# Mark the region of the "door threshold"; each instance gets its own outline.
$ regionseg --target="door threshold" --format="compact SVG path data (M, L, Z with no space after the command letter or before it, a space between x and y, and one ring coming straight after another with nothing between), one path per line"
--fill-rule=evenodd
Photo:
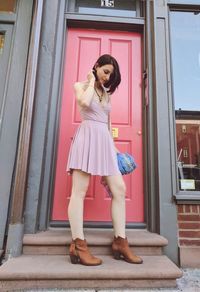
M111 222L91 222L84 221L84 228L100 228L113 229L113 226ZM126 229L146 229L147 227L146 223L140 222L134 222L130 223L127 223L126 225ZM70 228L70 225L68 221L50 221L49 227L67 228Z

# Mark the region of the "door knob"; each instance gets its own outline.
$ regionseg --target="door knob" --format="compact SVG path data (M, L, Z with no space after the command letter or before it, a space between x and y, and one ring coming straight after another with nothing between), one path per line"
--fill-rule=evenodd
M137 133L139 136L142 135L142 131L139 130Z

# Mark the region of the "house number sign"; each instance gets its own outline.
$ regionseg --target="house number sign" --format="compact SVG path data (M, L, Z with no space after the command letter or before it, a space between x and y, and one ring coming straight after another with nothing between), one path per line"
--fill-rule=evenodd
M101 7L114 7L114 0L101 0Z

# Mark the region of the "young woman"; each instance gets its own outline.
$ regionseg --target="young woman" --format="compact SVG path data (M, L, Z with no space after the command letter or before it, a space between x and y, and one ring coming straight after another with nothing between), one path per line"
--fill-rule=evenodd
M68 208L68 213L72 236L72 242L70 246L70 257L72 263L80 263L84 265L100 265L102 260L93 256L90 252L87 246L83 231L83 203L88 187L91 175L98 175L103 177L107 184L112 194L111 212L114 231L114 239L112 245L113 254L115 259L120 259L121 255L128 263L142 263L142 259L131 252L125 233L125 197L126 189L124 181L118 167L116 149L113 142L110 118L109 114L111 109L110 96L121 82L121 77L118 62L110 55L106 54L99 57L94 66L87 76L87 81L81 82L76 82L74 86L76 98L81 116L82 120L81 124L78 129L72 142L68 158L67 169L72 175L72 189L71 196Z

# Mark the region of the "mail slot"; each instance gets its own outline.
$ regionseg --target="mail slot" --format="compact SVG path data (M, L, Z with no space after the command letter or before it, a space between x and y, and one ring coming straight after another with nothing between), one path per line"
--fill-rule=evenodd
M119 134L119 131L118 130L120 129L116 128L112 128L112 134L113 138L118 138Z

